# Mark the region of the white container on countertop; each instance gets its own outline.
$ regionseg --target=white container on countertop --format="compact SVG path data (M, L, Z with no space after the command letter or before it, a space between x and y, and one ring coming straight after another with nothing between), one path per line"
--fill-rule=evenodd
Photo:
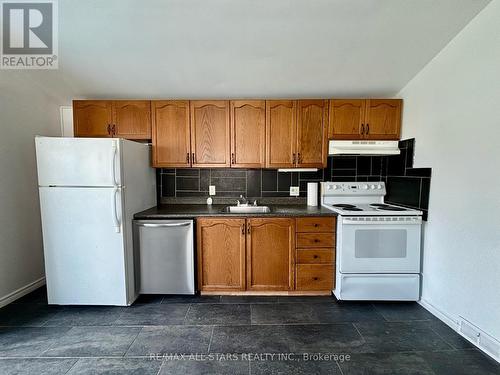
M307 183L307 205L310 206L318 206L318 183L316 182L309 182L311 183Z

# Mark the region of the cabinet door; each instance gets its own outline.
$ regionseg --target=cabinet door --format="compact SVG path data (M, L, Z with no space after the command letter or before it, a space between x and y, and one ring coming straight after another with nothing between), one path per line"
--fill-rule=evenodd
M151 138L151 116L150 101L113 101L113 116L114 136L124 138L138 140Z
M152 123L153 163L154 167L189 167L191 158L190 143L190 131L189 102L180 100L174 101L154 101L151 103L152 113Z
M292 290L294 286L294 264L295 242L295 220L288 218L253 218L247 220L247 290Z
M197 247L198 269L198 279L199 289L203 291L245 290L245 219L235 219L201 218L197 220Z
M297 106L297 167L321 168L326 167L327 157L327 134L326 130L327 124L327 112L328 102L325 100L299 100Z
M294 167L296 163L296 101L290 100L274 100L270 101L266 101L266 168Z
M77 100L73 102L74 133L76 137L110 137L111 135L110 129L112 122L112 101Z
M361 134L362 126L364 127L365 109L365 100L361 99L351 99L345 100L336 99L330 100L329 107L329 126L328 137L331 139L335 139L339 140L346 139L351 140L356 139L360 139L364 136Z
M193 166L204 167L230 167L230 134L229 111L229 101L190 101L191 113L191 142L192 162Z
M242 168L265 168L265 101L261 100L250 100L248 101L231 101L230 105L231 111L231 166Z
M365 138L371 139L388 140L398 140L400 137L401 119L402 99L371 99L366 101L365 132Z

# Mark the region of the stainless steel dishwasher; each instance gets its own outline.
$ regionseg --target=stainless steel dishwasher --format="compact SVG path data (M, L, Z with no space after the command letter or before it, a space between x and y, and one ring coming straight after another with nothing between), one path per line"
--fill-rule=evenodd
M195 294L194 279L194 257L193 220L135 220L133 224L134 230L134 253L136 290L142 294Z

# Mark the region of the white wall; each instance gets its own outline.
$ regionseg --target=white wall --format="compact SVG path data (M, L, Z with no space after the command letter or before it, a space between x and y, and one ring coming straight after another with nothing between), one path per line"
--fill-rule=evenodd
M0 306L10 301L9 295L44 277L43 256L34 144L34 136L38 134L45 135L60 135L59 108L56 104L57 100L47 95L42 88L33 86L29 72L9 72L5 71L0 73Z
M460 315L500 340L500 82L500 0L494 0L453 39L399 94L405 101L403 120L403 138L416 137L416 167L432 167L429 213L429 220L425 226L423 292L422 299L453 319Z

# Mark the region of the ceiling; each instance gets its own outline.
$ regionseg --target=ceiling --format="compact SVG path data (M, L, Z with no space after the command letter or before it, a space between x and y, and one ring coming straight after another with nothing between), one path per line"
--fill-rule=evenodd
M437 54L489 1L485 0L266 0L61 0L59 4L59 71L10 72L1 74L24 75L61 102L68 102L73 98L179 98L320 97L393 96Z

